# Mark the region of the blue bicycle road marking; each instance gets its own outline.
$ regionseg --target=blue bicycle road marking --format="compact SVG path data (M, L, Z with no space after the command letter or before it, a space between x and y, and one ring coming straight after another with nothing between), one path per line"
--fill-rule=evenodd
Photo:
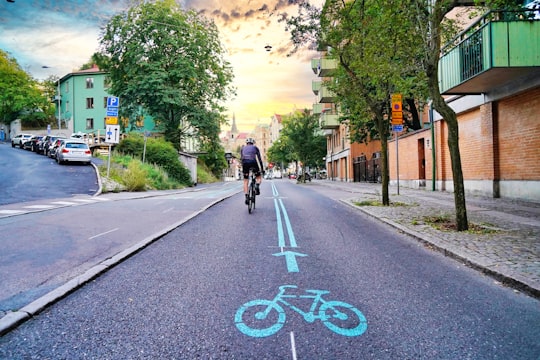
M283 307L287 307L303 316L304 320L311 323L319 319L327 328L335 333L343 336L354 337L362 335L367 329L367 321L362 312L355 307L345 302L333 300L329 301L324 300L322 296L331 293L326 290L306 290L307 295L299 295L285 294L287 289L297 289L296 285L282 285L273 300L259 299L248 301L239 308L235 315L235 324L238 330L248 336L260 338L270 336L281 330L287 318ZM313 302L309 311L305 312L285 299L304 299L312 298Z

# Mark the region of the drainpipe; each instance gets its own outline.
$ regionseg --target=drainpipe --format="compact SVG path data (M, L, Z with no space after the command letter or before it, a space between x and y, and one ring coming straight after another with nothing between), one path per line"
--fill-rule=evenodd
M433 111L433 102L431 99L429 102L429 118L431 133L431 137L432 159L432 191L436 191L436 161L435 140L434 126Z

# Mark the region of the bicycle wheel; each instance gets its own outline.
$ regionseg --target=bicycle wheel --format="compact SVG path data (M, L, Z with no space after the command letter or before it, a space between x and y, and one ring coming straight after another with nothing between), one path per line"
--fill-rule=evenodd
M256 193L255 184L255 180L253 180L252 185L252 197L253 209L255 209L256 199Z
M238 309L235 315L235 323L238 330L248 336L261 338L272 335L281 329L285 323L286 315L282 307L269 300L259 299L247 302Z
M321 305L319 309L319 315L326 327L338 334L345 336L361 336L367 329L367 320L360 310L347 303L339 301L330 301Z
M248 212L251 213L253 208L254 208L254 190L252 184L250 183L248 190Z

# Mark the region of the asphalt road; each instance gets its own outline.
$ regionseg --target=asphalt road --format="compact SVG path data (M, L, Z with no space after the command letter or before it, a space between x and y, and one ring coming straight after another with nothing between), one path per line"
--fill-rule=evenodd
M30 151L11 147L10 143L0 143L0 182L1 186L0 205L45 199L61 198L81 194L93 195L98 191L99 187L94 167L80 164L74 164L58 165L55 160L43 155L37 154Z
M540 355L540 306L537 300L503 287L466 266L423 247L413 240L334 200L347 195L312 183L303 185L285 179L265 182L254 213L249 216L241 193L218 203L110 270L0 339L0 358L13 359L384 359L537 359ZM126 202L122 222L130 225L130 214L143 211L148 219L160 217L165 204L141 207ZM316 290L325 302L314 302L312 290ZM281 289L286 285L285 294L289 296L275 302ZM185 197L166 200L183 203L191 201ZM112 237L99 240L105 242L114 241Z

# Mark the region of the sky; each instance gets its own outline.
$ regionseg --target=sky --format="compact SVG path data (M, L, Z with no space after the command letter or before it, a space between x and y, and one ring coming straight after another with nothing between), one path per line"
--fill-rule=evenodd
M177 0L184 9L194 9L214 20L220 32L221 40L227 52L225 59L232 64L235 77L233 85L237 90L237 96L224 104L229 109L225 114L230 121L234 116L239 131L251 131L256 124L269 124L272 114L287 114L296 109L311 108L316 99L311 90L311 84L315 77L311 68L311 59L318 56L316 52L305 50L291 56L286 56L292 48L290 34L285 31L283 23L278 23L277 13L286 12L295 16L296 8L288 5L289 0ZM130 0L16 0L12 3L5 0L0 0L0 48L16 59L20 66L35 78L41 80L53 75L61 77L76 70L90 59L91 55L97 51L101 29L111 17L129 7ZM265 45L272 45L272 51L266 52Z

